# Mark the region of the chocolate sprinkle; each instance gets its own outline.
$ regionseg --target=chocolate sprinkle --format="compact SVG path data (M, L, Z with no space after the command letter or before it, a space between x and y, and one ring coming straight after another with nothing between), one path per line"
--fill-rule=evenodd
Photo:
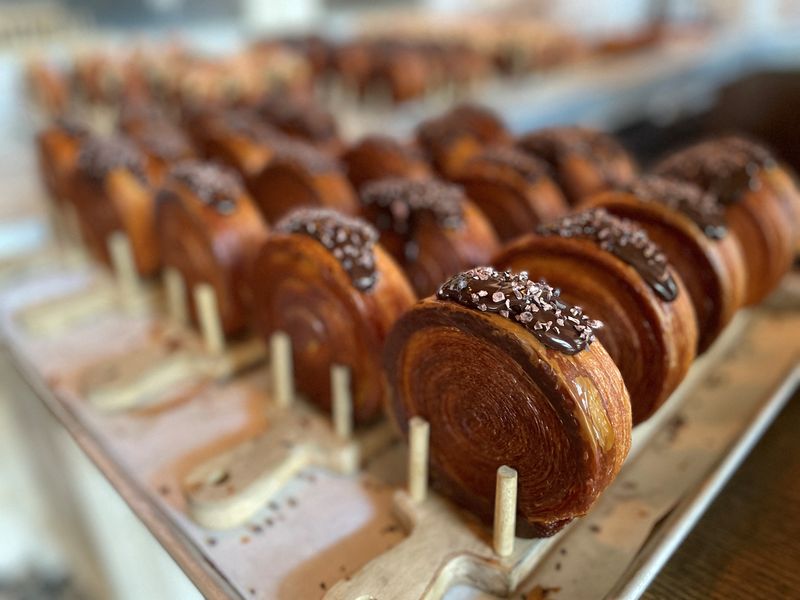
M634 195L640 200L662 204L685 215L699 227L707 237L717 240L722 239L727 231L724 210L714 197L691 183L653 175L647 175L622 188Z
M390 177L367 183L362 189L361 201L364 205L377 207L378 213L374 223L379 230L392 231L406 240L405 254L407 260L414 260L416 256L415 230L420 216L427 213L433 216L440 227L447 229L459 229L463 223L463 194L461 188L455 185L431 180L421 181L395 177Z
M659 175L691 181L713 195L724 205L736 203L749 191L758 191L760 184L758 174L763 169L774 167L777 163L770 153L764 147L744 138L732 136L700 142L667 158L657 166L656 171Z
M541 235L555 235L566 238L581 238L593 241L602 249L613 254L634 268L651 288L665 301L672 301L677 297L678 291L677 285L670 273L666 256L650 239L643 229L630 220L617 218L609 214L605 209L597 208L576 214L567 216L550 224L539 226L536 231Z
M498 314L523 326L541 342L550 348L572 355L582 351L595 341L595 331L603 326L601 322L589 319L579 307L569 305L560 299L560 291L543 281L537 283L529 280L526 272L515 273L497 271L490 267L476 267L453 277L442 285L437 292L437 298L456 302L464 306L484 312Z
M142 181L146 181L144 166L144 157L135 145L128 139L120 136L106 137L88 136L80 148L76 167L90 180L95 183L101 183L110 172L117 169L125 169Z
M378 232L366 222L361 219L349 217L331 209L298 209L289 214L276 225L276 229L281 232L308 235L322 244L339 262L349 276L354 286L361 291L369 291L377 282L377 273L375 265L374 247L378 239Z
M230 169L217 164L191 160L187 160L177 164L170 170L170 176L187 186L201 201L215 210L222 215L229 215L235 211L238 197L244 193L242 183L237 173Z

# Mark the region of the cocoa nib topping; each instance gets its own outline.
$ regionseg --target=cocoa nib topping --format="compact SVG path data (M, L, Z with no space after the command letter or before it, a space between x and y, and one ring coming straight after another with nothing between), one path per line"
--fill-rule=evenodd
M289 214L276 225L276 229L283 232L308 235L319 242L337 259L349 276L354 286L361 291L367 291L373 287L377 279L374 250L378 235L376 230L362 219L348 217L331 209L298 209Z
M507 146L492 146L483 151L470 160L466 169L468 174L470 165L485 164L511 169L530 182L534 181L543 175L548 173L548 166L540 160L518 149Z
M170 171L170 176L187 186L202 202L215 210L222 215L227 215L235 212L238 197L243 193L243 186L237 173L231 169L212 163L190 160L177 163Z
M729 136L699 143L677 153L661 162L655 170L658 174L673 178L684 179L694 183L713 195L723 204L731 204L739 201L747 191L758 191L760 185L759 172L763 169L774 167L777 163L768 150L752 141L737 136Z
M634 268L651 288L665 301L672 301L677 297L678 289L675 281L669 271L666 256L649 238L644 230L629 220L614 217L601 207L576 214L567 216L550 224L540 226L536 231L541 235L555 235L566 238L581 238L591 240L604 250L613 254Z
M453 277L442 285L436 294L439 299L453 301L470 308L500 315L523 326L545 345L568 354L575 354L587 348L595 339L595 332L603 324L586 316L580 307L567 305L560 297L560 291L543 281L537 283L529 280L526 272L515 273L497 271L490 267L476 267Z
M725 236L727 229L723 208L712 195L705 192L697 186L691 183L653 175L647 175L622 188L644 201L659 203L683 214L693 221L704 233L707 237L718 240Z
M128 139L120 136L106 137L87 136L80 149L77 160L77 168L94 183L101 183L112 170L123 169L128 171L142 181L146 181L144 169L144 157L135 145Z

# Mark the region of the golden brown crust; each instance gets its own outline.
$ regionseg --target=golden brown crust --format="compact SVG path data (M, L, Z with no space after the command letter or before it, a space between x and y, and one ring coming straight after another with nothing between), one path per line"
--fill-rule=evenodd
M377 278L375 285L368 291L359 291L337 259L319 241L305 235L276 233L262 247L255 262L251 277L254 294L254 323L257 331L266 339L279 330L291 336L297 389L315 403L329 411L331 402L330 369L333 364L350 367L355 417L358 423L368 422L380 416L387 392L386 384L380 366L380 356L384 341L395 320L414 303L415 297L403 273L387 253L378 244L374 247Z
M648 235L666 255L669 262L681 278L691 299L697 319L698 333L698 353L704 352L717 337L743 303L745 287L745 269L739 240L729 232L720 240L711 239L687 216L666 206L653 202L644 202L631 193L618 191L601 193L587 201L591 206L601 206L613 215L634 221L647 231Z
M56 124L38 133L37 139L37 156L40 173L46 188L52 199L58 202L67 200L72 190L72 185L82 136Z
M215 290L220 317L224 332L229 335L241 332L247 325L252 296L249 286L249 270L257 252L268 235L268 229L249 196L242 190L233 200L235 208L223 214L199 197L189 186L173 177L168 177L157 196L157 234L164 267L173 267L182 274L189 294L200 283L209 283ZM195 322L197 318L194 302L189 302L190 312Z
M670 272L678 287L677 297L671 302L663 301L644 280L635 269L589 240L551 236L528 235L505 247L493 262L497 267L527 272L534 281L543 278L551 285L562 290L562 297L568 302L582 307L589 314L606 325L596 334L620 370L631 398L634 424L647 419L666 399L682 380L695 357L697 345L697 325L690 298L680 278Z
M323 207L337 210L345 214L354 215L358 213L358 203L355 193L338 162L310 146L299 142L277 145L275 153L267 165L247 179L248 187L261 213L269 223L274 223L293 209L300 207Z
M536 161L511 148L504 148L499 151L487 150L476 155L465 163L462 176L455 180L464 188L466 195L487 217L503 242L523 234L531 232L538 225L567 213L568 207L562 193L543 168L539 170ZM497 160L496 153L509 158L506 162Z
M388 177L403 177L413 179L429 178L432 174L428 166L421 157L416 154L414 150L387 136L379 135L370 135L363 138L344 152L342 159L349 179L355 189L360 190L365 183Z
M450 302L428 297L400 318L387 341L384 362L393 393L389 412L405 435L410 417L421 416L431 425L430 462L434 486L490 523L492 517L496 469L505 464L518 470L517 534L528 537L552 535L573 518L585 514L605 487L613 480L629 450L631 422L630 403L619 372L599 342L572 356L546 347L521 325L495 314L484 313Z

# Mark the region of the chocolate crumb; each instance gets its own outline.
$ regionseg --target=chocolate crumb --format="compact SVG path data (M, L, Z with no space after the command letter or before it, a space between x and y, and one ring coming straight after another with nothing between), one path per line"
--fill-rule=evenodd
M543 282L535 283L528 279L527 273L500 272L490 267L477 267L455 276L442 285L437 292L437 297L442 300L450 300L473 309L500 315L523 326L545 345L568 354L575 354L585 349L596 339L595 332L603 324L586 316L580 307L568 305L560 299L560 291Z
M378 237L377 231L364 220L346 216L331 209L298 209L289 214L276 225L275 229L282 232L308 235L319 242L338 260L342 267L348 274L354 286L361 291L368 291L376 284L378 276L376 269L374 250Z
M613 254L635 269L660 298L666 301L672 301L677 297L678 291L677 285L669 270L666 256L650 239L644 229L629 220L615 217L602 208L597 208L564 217L555 222L537 227L537 232L541 235L555 235L566 238L580 238L587 239L595 243L602 249Z

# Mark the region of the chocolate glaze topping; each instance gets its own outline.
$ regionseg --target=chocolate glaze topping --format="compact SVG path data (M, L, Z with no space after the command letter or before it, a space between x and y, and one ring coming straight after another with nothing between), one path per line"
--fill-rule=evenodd
M537 228L539 235L555 235L566 238L583 238L594 242L602 249L613 254L634 268L659 297L666 301L673 301L677 296L678 290L677 285L669 271L666 256L649 238L644 230L628 220L615 217L602 208L597 208L564 217L551 224L543 225Z
M776 162L773 156L764 147L744 138L733 136L729 136L699 143L679 152L664 160L656 169L657 173L664 176L687 180L694 183L713 195L723 204L737 203L747 191L758 191L760 184L758 174L763 169L774 167Z
M723 209L713 196L692 183L667 178L654 175L647 175L624 187L624 190L634 195L640 200L659 203L664 205L683 214L693 221L704 233L707 237L717 240L722 239L726 234L727 228Z
M150 154L167 161L175 161L187 156L192 153L192 147L187 137L182 131L175 127L166 124L155 126L149 126L145 128L140 135L140 140L141 144Z
M336 123L331 114L315 104L308 102L303 102L288 100L283 97L274 97L266 100L257 108L260 115L276 127L288 133L294 134L315 141L325 141L337 137Z
M601 322L589 319L579 307L569 305L560 299L560 291L543 281L536 283L529 280L526 272L515 274L497 271L490 267L476 267L453 277L442 285L437 292L437 298L456 302L464 306L484 312L498 314L523 326L541 342L551 348L572 355L582 351L595 341L595 331L603 326Z
M546 164L532 156L522 151L509 146L491 146L473 158L470 162L481 163L488 163L496 166L509 168L517 172L525 179L530 182L534 181L543 175L548 173L548 168ZM469 171L469 164L466 169Z
M235 134L242 136L257 144L271 145L278 141L283 139L284 135L265 122L254 113L249 111L241 110L236 110L225 113L222 121L225 127Z
M77 164L79 170L94 183L101 183L110 172L117 169L125 169L142 181L146 181L144 166L144 157L135 145L128 139L120 136L104 137L88 136L82 144L78 155Z
M168 174L185 185L205 204L209 206L222 215L228 215L235 211L238 199L244 192L241 180L235 171L217 164L191 160L186 160L175 165Z
M361 219L349 217L331 209L298 209L289 214L276 225L276 229L281 232L308 235L321 243L340 263L349 276L354 286L361 291L369 291L378 280L375 265L374 247L378 237L377 230Z

